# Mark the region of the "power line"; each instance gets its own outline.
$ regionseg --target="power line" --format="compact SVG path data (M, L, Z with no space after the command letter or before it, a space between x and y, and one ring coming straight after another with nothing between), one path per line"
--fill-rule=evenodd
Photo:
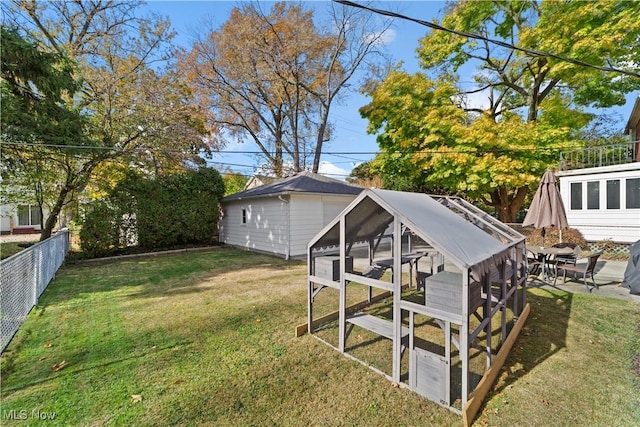
M554 145L556 146L521 148L485 149L463 150L459 149L441 150L437 149L421 150L413 150L389 152L375 151L322 151L321 154L341 157L349 159L347 156L360 155L371 155L401 153L430 154L479 154L494 153L517 152L525 152L548 151L554 149L560 150L565 149L575 149L578 147L572 146ZM15 142L1 142L0 145L10 145L22 147L39 147L68 149L107 150L119 151L114 147L94 146L76 146L57 144L23 143ZM218 151L211 151L211 154L221 154L265 155L262 151L246 151L220 150ZM143 151L151 149L148 147L137 147L129 150ZM175 149L161 150L167 152L178 152L183 150ZM355 161L363 161L360 159L351 159Z
M386 10L374 8L369 6L362 5L348 0L333 0L334 2L376 13L382 15L409 21L437 30L465 37L485 41L503 47L523 52L533 56L538 56L549 57L574 64L607 72L614 72L640 78L640 73L606 66L600 66L592 64L579 60L551 53L520 47L504 41L493 39L477 34L450 29L437 24Z

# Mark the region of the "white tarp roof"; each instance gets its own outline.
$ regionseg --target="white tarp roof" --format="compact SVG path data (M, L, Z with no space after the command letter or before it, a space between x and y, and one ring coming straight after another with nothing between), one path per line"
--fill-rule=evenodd
M416 234L463 269L471 269L476 278L489 271L491 266L501 262L510 255L509 251L512 246L489 234L443 205L426 194L374 189L367 189L358 197L331 223L311 241L310 247L337 244L337 225L341 217L349 215L349 211L356 210L361 203L367 206L373 206L372 201L393 216L396 216ZM370 224L378 218L387 222L391 219L389 215L371 214L369 219L364 212L358 212L357 218L351 219L346 222L348 240L359 241L366 237L367 232L377 232L385 224ZM359 230L349 230L352 225ZM357 224L358 218L362 218L362 223Z

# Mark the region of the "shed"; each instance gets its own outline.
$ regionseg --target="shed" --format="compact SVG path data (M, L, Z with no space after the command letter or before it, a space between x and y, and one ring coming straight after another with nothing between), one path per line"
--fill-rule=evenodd
M371 189L367 189L311 240L308 246L308 332L352 358L360 361L393 381L471 419L477 410L503 362L529 311L526 301L527 271L524 236L461 198ZM390 369L355 356L367 342L378 343L379 339L365 340L366 334L391 339ZM347 306L364 289L368 294L367 301ZM337 313L322 315L328 303L337 303ZM316 308L325 289L332 295ZM387 300L386 309L371 303ZM354 328L360 328L358 334L350 334ZM434 330L424 335L426 326ZM435 336L438 342L428 342Z
M221 200L222 214L219 239L222 243L255 251L273 254L287 258L294 257L305 258L308 241L333 219L361 192L363 188L330 178L309 172L301 172L290 177L281 179L227 196Z

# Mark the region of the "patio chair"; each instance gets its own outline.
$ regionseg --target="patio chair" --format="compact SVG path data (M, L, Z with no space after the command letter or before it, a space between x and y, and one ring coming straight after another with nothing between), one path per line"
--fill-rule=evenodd
M529 250L527 250L527 260L528 274L538 276L542 272L542 268L544 261L544 256L536 254Z
M581 247L574 243L569 243L565 242L563 243L558 243L551 246L554 248L569 248L573 249L573 253L567 254L562 254L556 255L552 258L548 260L548 266L554 271L554 275L557 276L557 269L559 265L571 265L575 266L578 256L581 251Z
M563 272L563 283L566 282L566 278L567 272L573 273L575 279L577 274L581 274L585 285L590 293L594 288L598 289L598 285L595 281L594 276L594 272L598 259L602 254L602 252L597 252L588 256L586 264L578 264L574 265L570 264L557 264L557 273L554 282L554 287L561 269ZM589 275L594 286L590 289L587 281Z

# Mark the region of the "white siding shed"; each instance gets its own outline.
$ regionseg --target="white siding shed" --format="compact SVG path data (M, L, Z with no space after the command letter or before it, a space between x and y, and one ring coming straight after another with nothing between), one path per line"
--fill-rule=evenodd
M297 175L243 191L226 197L221 201L222 213L219 239L222 243L259 252L269 253L288 258L305 257L308 243L322 228L336 217L364 189L343 182L307 172L302 172Z

